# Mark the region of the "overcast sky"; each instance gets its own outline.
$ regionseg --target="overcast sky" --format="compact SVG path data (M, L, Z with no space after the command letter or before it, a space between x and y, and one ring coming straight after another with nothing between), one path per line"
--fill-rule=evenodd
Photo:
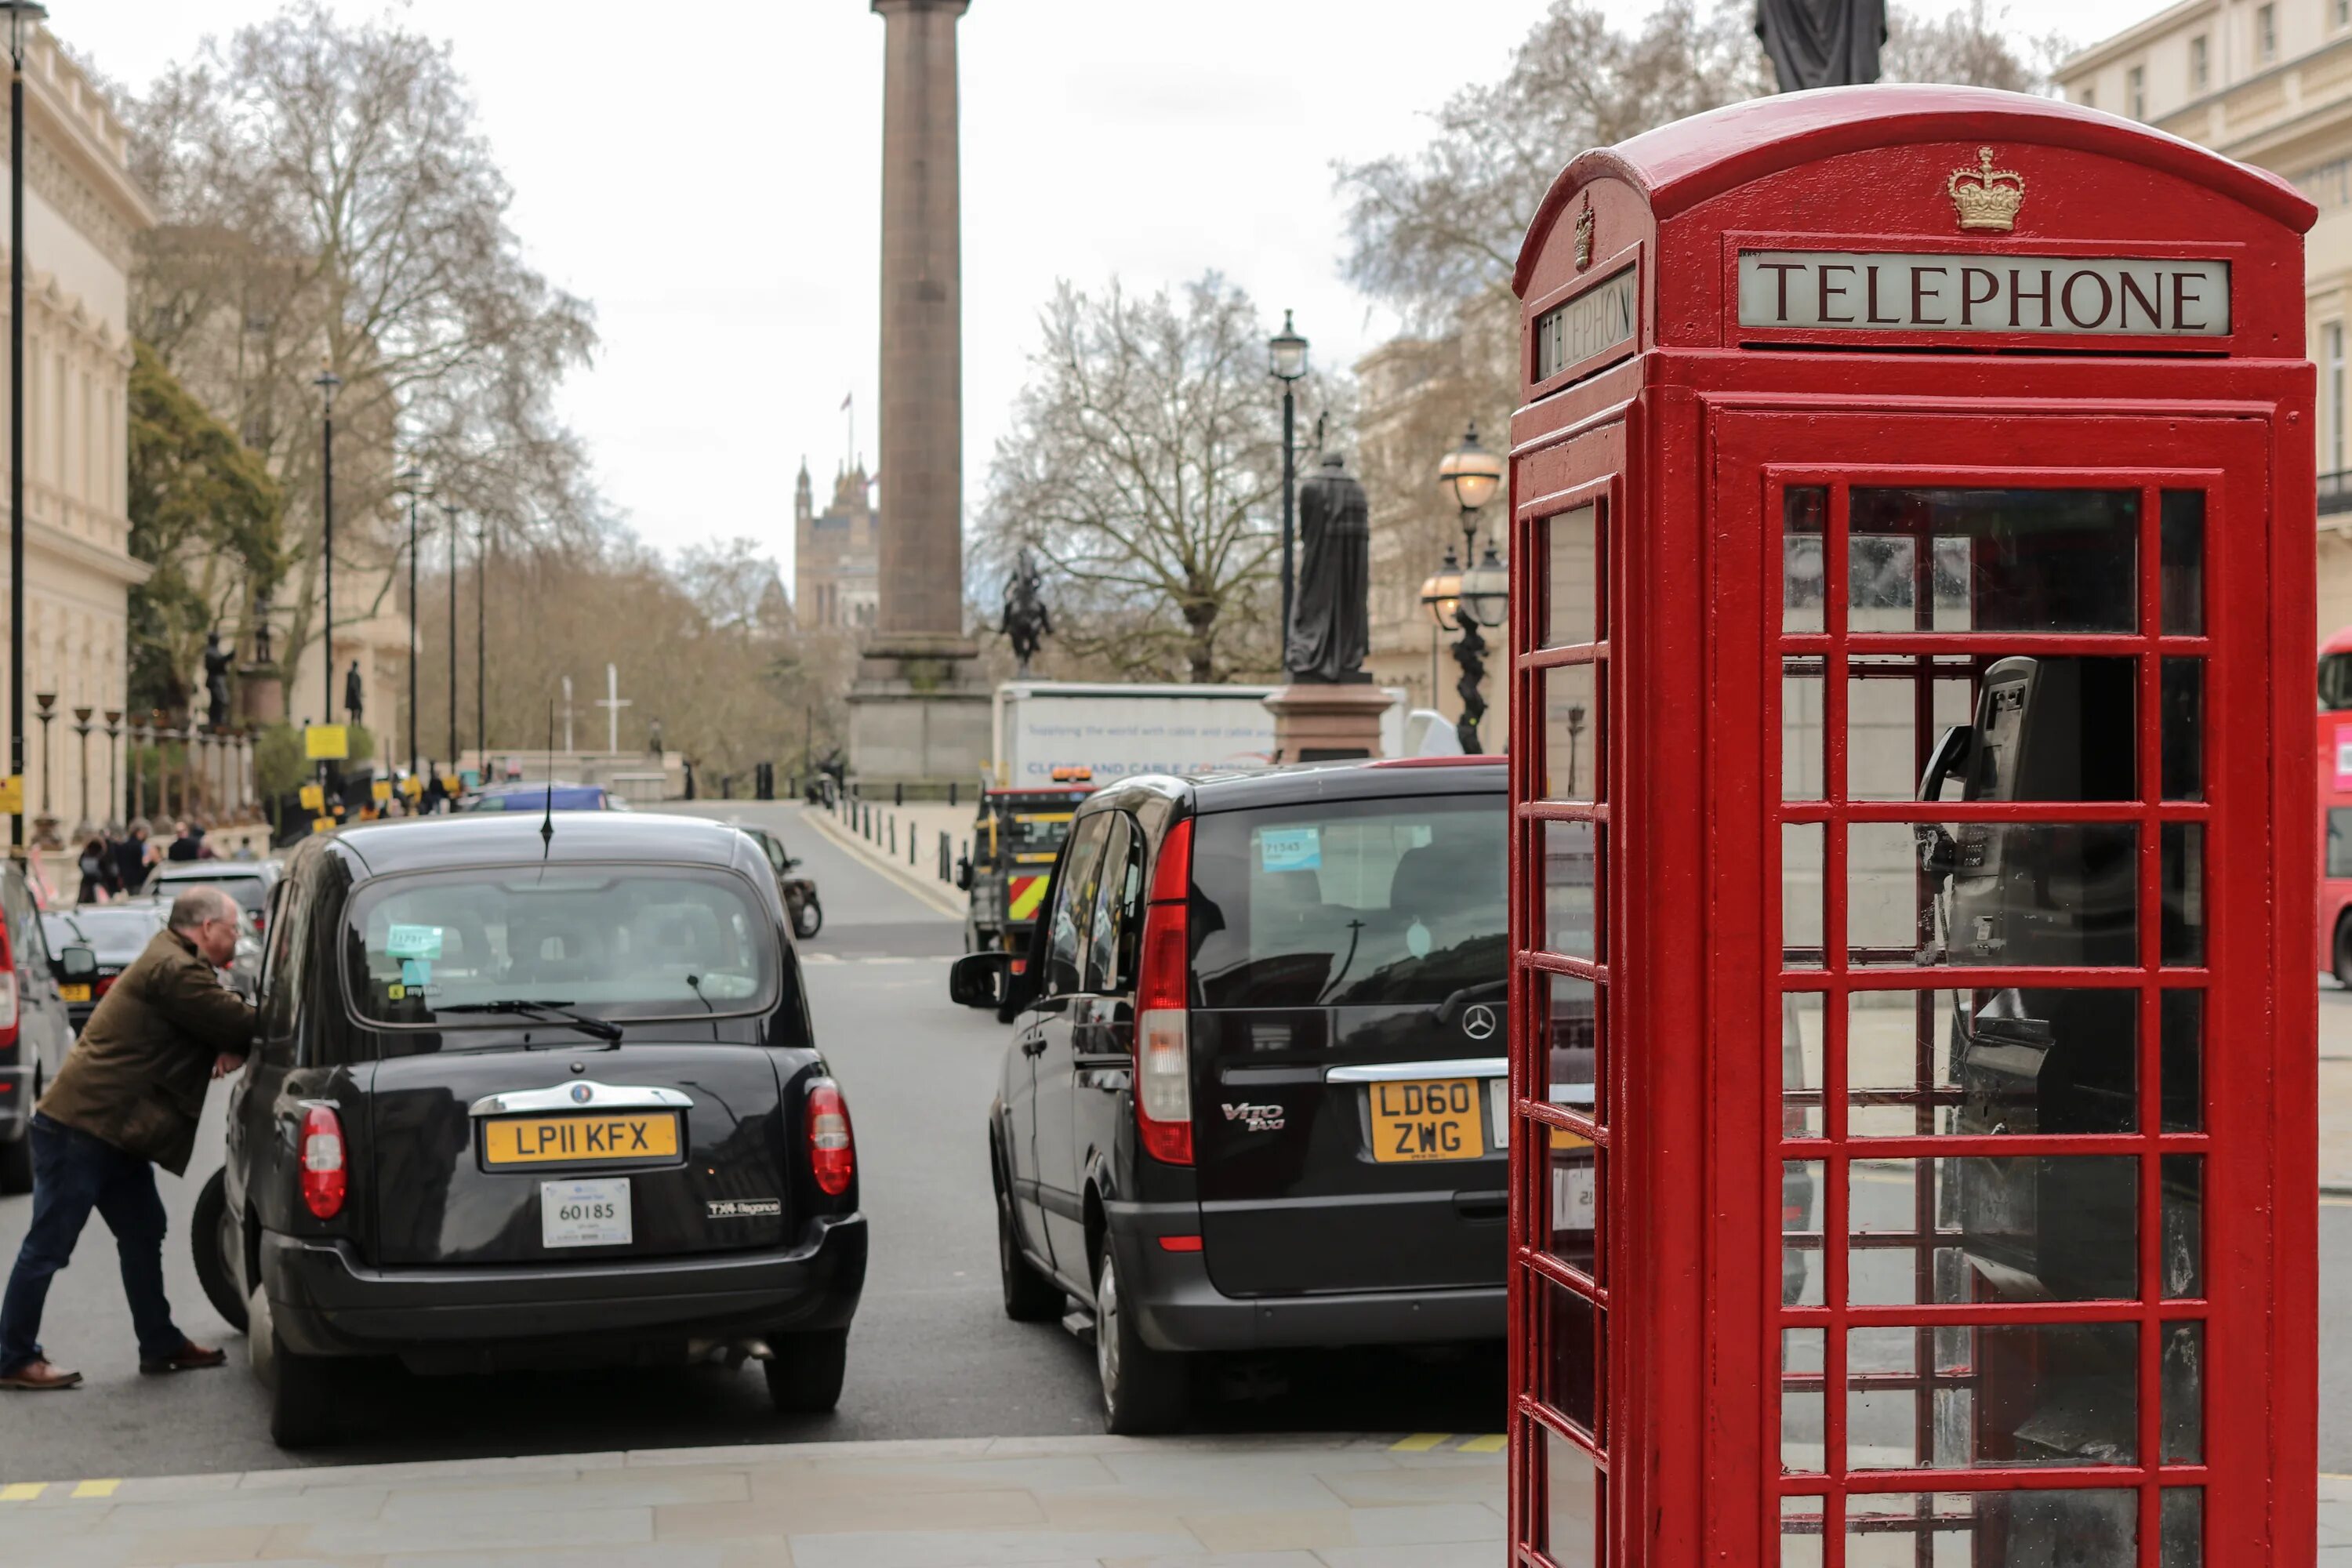
M617 0L414 0L396 8L412 26L450 41L516 195L510 219L539 268L595 304L604 345L594 368L568 382L560 406L589 445L604 493L638 535L666 550L702 540L750 535L790 571L792 476L804 453L824 490L851 442L842 398L855 395L857 447L874 457L882 22L863 0L710 0L664 8ZM1337 279L1341 216L1329 166L1419 143L1430 111L1460 84L1497 76L1546 0L976 0L962 24L965 499L972 509L1055 279L1158 288L1216 269L1244 288L1276 325L1288 305L1319 363L1347 363L1388 334L1391 322ZM140 86L213 35L276 12L278 0L50 0L52 27L111 77ZM2057 16L2078 41L2101 37L2157 9L2155 0L2068 0L2063 8L2012 5L2009 16L2036 32ZM1606 0L1620 26L1639 20L1654 0ZM346 16L382 12L381 0L336 0Z

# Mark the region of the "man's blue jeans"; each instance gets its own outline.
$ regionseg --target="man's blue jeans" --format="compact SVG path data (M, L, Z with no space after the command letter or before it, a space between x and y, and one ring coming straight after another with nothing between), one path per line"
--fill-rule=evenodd
M37 1113L30 1123L35 1176L33 1218L0 1303L0 1376L9 1375L44 1355L37 1338L51 1279L66 1266L93 1209L101 1215L116 1238L121 1268L142 1361L164 1361L179 1352L185 1338L174 1325L164 1291L162 1254L167 1222L151 1163Z

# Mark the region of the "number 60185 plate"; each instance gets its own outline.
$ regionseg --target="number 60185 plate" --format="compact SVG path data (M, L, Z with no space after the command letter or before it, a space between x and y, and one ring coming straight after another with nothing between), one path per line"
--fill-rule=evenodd
M543 1246L550 1248L578 1247L627 1245L633 1238L629 1178L549 1181L541 1183Z

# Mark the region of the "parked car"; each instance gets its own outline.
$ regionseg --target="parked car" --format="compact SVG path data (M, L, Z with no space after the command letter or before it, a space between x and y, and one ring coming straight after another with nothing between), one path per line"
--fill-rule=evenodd
M51 967L75 1037L120 973L135 960L166 922L168 902L142 899L43 911L40 920L51 959ZM95 974L71 979L63 973L63 953L76 946L89 949L96 960Z
M75 1037L59 984L92 984L97 971L96 958L88 947L71 942L55 949L54 958L19 864L0 861L0 1196L30 1192L32 1167L29 1125L33 1106L62 1065Z
M737 822L733 825L758 842L776 874L796 939L808 940L817 935L823 925L823 911L814 878L793 874L802 862L788 853L779 837L766 828Z
M624 811L632 809L620 795L601 786L556 784L492 785L465 797L459 809L468 812Z
M266 937L271 892L284 872L278 861L259 859L246 861L216 859L191 861L166 861L154 868L141 894L167 904L190 884L214 884L231 895L237 902L253 934Z
M1106 1424L1114 1433L1161 1430L1182 1418L1196 1352L1497 1339L1506 1330L1506 773L1497 758L1445 765L1350 764L1118 782L1078 805L1021 975L1006 952L967 954L950 972L954 1000L1010 1010L1017 1024L987 1123L1005 1310L1020 1321L1062 1318L1066 1295L1092 1325ZM1591 1094L1589 1020L1582 1088Z
M415 1373L752 1357L780 1410L822 1412L837 1402L867 1257L848 1105L815 1045L780 892L760 849L730 827L702 819L595 814L562 816L551 834L520 813L360 825L305 841L289 858L268 942L255 1053L229 1093L226 1168L203 1191L192 1226L198 1274L214 1306L248 1332L255 1368L272 1392L271 1434L289 1447L331 1436L351 1359L394 1356Z

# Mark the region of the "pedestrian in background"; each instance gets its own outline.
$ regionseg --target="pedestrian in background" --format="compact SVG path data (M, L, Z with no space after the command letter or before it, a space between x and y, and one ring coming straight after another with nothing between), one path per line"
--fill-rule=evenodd
M37 1339L50 1281L68 1263L92 1211L98 1212L113 1233L137 1338L141 1373L161 1374L218 1366L226 1359L220 1350L197 1345L176 1327L164 1292L162 1253L167 1220L152 1167L185 1174L209 1081L241 1068L251 1045L254 1008L222 983L217 972L234 958L242 912L219 888L201 884L179 894L162 930L101 998L30 1122L35 1183L32 1220L0 1303L0 1390L50 1391L77 1387L82 1375L50 1364Z
M173 838L165 849L165 859L173 862L193 861L198 858L198 841L191 833L190 824L184 820L175 820L173 826Z
M76 902L80 905L108 902L121 890L111 847L103 835L93 835L83 846L78 858L79 883Z
M151 826L144 817L138 817L130 824L128 836L116 844L117 879L124 896L136 896L143 887L156 860L156 852L151 841Z

